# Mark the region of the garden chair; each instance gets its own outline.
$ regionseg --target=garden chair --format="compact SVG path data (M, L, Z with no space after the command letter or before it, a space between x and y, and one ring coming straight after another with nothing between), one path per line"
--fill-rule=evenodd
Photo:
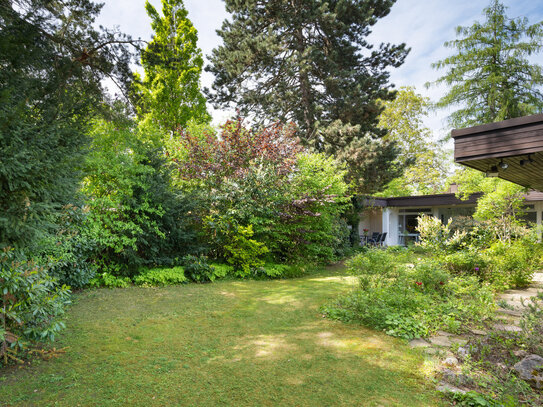
M385 233L382 233L377 244L379 246L384 246L385 240L386 240L387 232L383 232Z
M379 242L381 237L381 233L377 232L373 232L372 237L368 240L368 244L375 246L377 246Z

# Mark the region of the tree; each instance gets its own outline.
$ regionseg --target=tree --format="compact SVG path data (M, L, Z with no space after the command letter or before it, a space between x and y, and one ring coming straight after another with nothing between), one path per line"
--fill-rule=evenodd
M541 89L543 78L541 66L529 62L529 56L540 51L543 46L543 21L530 26L526 18L509 19L505 13L506 7L497 0L492 0L489 6L484 9L485 21L481 23L477 21L470 27L457 27L456 31L458 39L445 43L446 47L456 49L458 53L433 64L435 69L446 69L446 73L433 84L446 84L451 90L437 102L437 107L460 107L448 117L451 127L460 128L493 122L535 113L543 109L543 96Z
M147 0L145 6L147 13L152 20L151 25L155 33L152 40L143 52L141 61L145 72L143 81L137 73L135 90L138 101L138 114L144 119L153 123L165 131L173 132L179 128L185 127L190 120L207 123L211 120L206 108L206 101L200 90L200 78L203 62L201 51L197 46L197 31L187 17L188 13L185 8L182 0L162 0L162 17Z
M132 40L115 32L93 28L94 19L101 7L88 0L72 2L59 2L32 0L22 1L2 1L0 5L0 106L0 202L0 246L24 247L35 241L36 236L51 226L47 221L67 203L73 202L80 179L81 164L87 142L87 126L89 119L100 111L107 102L100 82L106 77L115 81L124 93L128 88L130 55L126 47Z
M520 218L523 213L526 189L523 187L505 180L493 177L486 177L484 173L473 169L468 168L456 172L456 174L450 179L458 184L458 195L463 199L467 199L471 194L483 192L483 196L478 199L477 206L474 216L475 219L488 222L488 225L497 238L504 241L511 239L511 235L515 232L515 227L522 223Z
M403 87L398 90L395 100L383 101L384 110L379 117L379 126L389 131L383 140L390 142L396 142L401 152L398 159L405 168L402 176L391 181L384 190L376 195L387 196L420 195L442 192L445 187L451 160L450 151L446 150L442 144L434 140L430 129L424 125L423 118L428 115L430 100L415 92L413 87Z
M193 231L191 212L196 208L192 198L170 188L170 174L163 151L160 133L149 126L108 122L97 119L93 124L91 149L85 160L86 176L83 183L83 191L88 198L86 204L88 211L84 234L96 243L95 256L102 270L118 274L133 274L143 265L171 265L175 263L175 259L196 251L196 235Z
M377 127L377 118L381 110L377 100L390 100L395 94L390 91L388 67L396 67L402 64L408 51L404 45L381 44L376 50L367 41L371 26L388 13L395 0L375 0L364 2L338 0L326 1L310 0L280 1L246 0L242 1L226 0L226 10L232 14L232 21L226 20L218 33L225 43L212 51L211 65L205 69L215 74L214 93L208 92L216 106L236 105L244 115L252 115L259 124L271 120L292 121L299 126L303 144L322 152L338 156L359 158L348 160L351 178L365 191L379 189L381 179L388 181L387 170L395 170L386 164L397 152L393 145L382 144L379 139L386 133ZM379 168L380 177L376 180L364 178L373 168Z
M251 233L256 241L263 243L275 259L281 261L307 259L325 261L333 258L335 246L339 246L338 222L350 199L347 193L348 187L344 180L345 170L334 160L321 154L305 154L299 142L293 135L295 127L276 124L257 130L247 129L239 118L235 121L229 121L223 126L219 138L214 134L194 135L184 132L179 139L181 154L174 155L172 160L178 171L178 185L184 189L201 191L202 195L196 211L196 217L204 220L203 227L212 255L228 257L227 249L237 232L251 225Z

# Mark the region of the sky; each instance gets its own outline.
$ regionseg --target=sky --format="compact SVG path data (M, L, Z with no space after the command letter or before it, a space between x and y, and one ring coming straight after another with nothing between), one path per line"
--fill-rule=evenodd
M435 101L445 94L447 88L441 87L425 88L424 83L435 81L442 73L431 68L431 64L453 54L454 50L445 48L443 42L455 39L455 28L460 25L469 27L475 20L484 21L482 10L489 5L490 0L398 0L391 10L390 14L380 20L373 28L369 41L374 44L387 43L397 44L404 42L412 49L402 67L391 70L391 81L397 88L403 86L414 86L417 92ZM117 27L134 38L151 39L152 31L149 18L145 12L143 0L101 0L105 3L97 23L109 28ZM199 41L204 57L211 54L212 49L221 44L221 39L215 32L229 16L222 0L184 0L189 17L198 31ZM527 17L532 24L543 20L543 0L502 0L508 8L507 13L508 17ZM450 112L446 110L431 112L424 122L433 132L435 138L440 139L447 135L446 117ZM214 125L222 122L232 113L211 109ZM204 72L202 76L202 87L211 87L213 80L213 74ZM543 66L543 53L531 60ZM151 0L152 4L160 11L160 1Z

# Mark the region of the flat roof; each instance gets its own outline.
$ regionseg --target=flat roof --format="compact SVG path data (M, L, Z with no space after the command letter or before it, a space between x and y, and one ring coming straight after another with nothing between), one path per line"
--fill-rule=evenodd
M440 194L413 196L394 197L384 198L377 198L365 197L363 201L364 206L387 207L422 207L466 205L475 205L477 201L482 195L482 193L471 194L468 199L464 200L460 199L453 193L447 193L445 194ZM524 195L526 202L543 201L543 192L535 191L530 191Z
M454 141L454 158L456 162L483 172L491 172L496 173L498 177L526 187L532 189L543 191L543 114L536 114L468 128L452 130L451 135Z

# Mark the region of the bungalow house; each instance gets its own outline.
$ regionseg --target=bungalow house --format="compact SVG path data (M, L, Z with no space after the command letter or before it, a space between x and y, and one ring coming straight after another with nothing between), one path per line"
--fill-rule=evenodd
M468 200L462 200L456 197L454 189L449 193L432 195L366 199L364 204L365 210L360 214L359 231L367 230L369 235L376 233L387 233L384 244L389 246L396 245L403 245L418 239L417 226L417 217L421 214L432 215L440 219L445 223L449 218L457 216L470 216L474 213L477 199L482 195L478 194L471 195ZM530 222L541 225L543 218L543 192L531 191L525 195L525 219Z
M487 176L505 179L531 189L525 197L526 205L525 209L527 221L542 225L543 199L543 182L543 113L464 129L453 130L451 134L454 141L454 158L457 163L485 172ZM366 209L360 217L359 231L367 230L370 235L374 232L387 233L384 245L401 245L417 239L416 228L418 215L422 213L434 215L445 222L451 217L461 215L471 215L474 211L478 195L474 194L466 201L458 199L452 190L445 194L417 196L367 199L364 205Z

